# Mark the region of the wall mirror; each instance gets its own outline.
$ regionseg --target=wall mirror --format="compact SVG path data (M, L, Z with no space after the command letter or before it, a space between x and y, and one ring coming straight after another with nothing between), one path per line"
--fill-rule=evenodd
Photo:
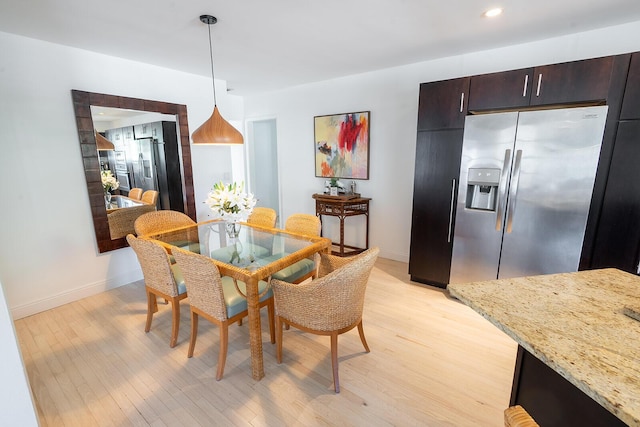
M177 143L176 154L179 158L174 169L167 170L167 179L180 187L182 200L177 204L186 214L196 221L196 217L187 114L187 110L185 105L111 95L72 90L72 95L82 157L98 249L100 253L128 246L124 237L112 238L110 230L100 172L106 157L101 158L97 149L95 133L96 126L92 114L92 109L102 108L128 110L134 110L139 112L154 113L175 117L175 124Z

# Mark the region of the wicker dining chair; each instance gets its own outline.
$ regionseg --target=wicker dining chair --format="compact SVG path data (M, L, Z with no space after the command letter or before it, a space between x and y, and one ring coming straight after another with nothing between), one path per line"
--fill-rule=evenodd
M170 347L175 347L178 338L180 319L180 301L187 298L186 286L179 267L170 263L169 256L166 250L158 242L135 237L132 233L127 236L127 241L136 254L143 273L147 298L147 315L145 327L145 332L150 332L153 314L158 311L157 296L164 298L172 304L172 326L170 342Z
M309 278L315 278L317 274L317 269L316 256L310 258L306 258L295 263L288 267L273 274L270 278L292 283L300 283ZM285 230L293 233L312 236L320 236L321 230L321 223L318 217L314 215L297 213L290 215L285 222ZM299 248L285 248L285 251L292 252Z
M166 210L159 210L145 214L138 217L134 224L135 232L138 236L161 233L161 232L177 228L196 224L196 222L184 213L178 211Z
M143 191L141 188L131 188L128 194L128 197L135 200L141 200L142 195Z
M505 427L539 427L539 425L528 413L521 405L515 405L508 408L504 411L504 419Z
M267 228L274 228L276 225L277 216L277 212L273 209L265 207L254 207L250 215L247 220L247 223Z
M331 339L331 357L335 392L339 393L337 336L357 327L361 340L366 352L370 351L364 335L362 319L365 292L370 273L378 256L379 249L375 247L352 257L342 258L324 253L320 255L319 278L306 283L294 284L272 279L271 284L274 294L275 304L276 354L278 363L282 363L283 324L287 324L307 332L320 335L329 335Z
M216 380L220 380L223 376L228 348L228 326L241 320L248 315L245 283L226 276L221 277L218 268L212 260L201 255L179 249L174 249L173 253L178 265L183 272L191 309L191 335L188 353L190 359L193 355L196 343L199 315L219 326L220 330L220 347ZM275 342L274 333L274 310L273 293L267 282L259 281L260 300L259 307L267 306L268 310L269 326L272 344Z
M142 195L140 200L145 204L156 205L158 197L158 191L154 190L146 190Z

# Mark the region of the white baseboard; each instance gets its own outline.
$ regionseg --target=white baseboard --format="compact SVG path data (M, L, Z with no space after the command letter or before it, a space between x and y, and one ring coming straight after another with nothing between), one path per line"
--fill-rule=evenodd
M53 296L48 297L19 306L11 308L11 315L14 320L22 318L66 304L87 297L91 296L125 285L143 278L141 271L139 269L129 271L106 280L93 283Z

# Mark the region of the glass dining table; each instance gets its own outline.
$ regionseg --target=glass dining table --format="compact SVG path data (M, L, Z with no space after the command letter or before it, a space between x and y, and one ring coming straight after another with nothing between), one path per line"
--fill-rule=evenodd
M155 234L146 235L141 237L158 241L170 252L172 248L177 247L199 253L212 259L219 269L221 274L246 282L252 372L253 378L259 380L264 377L261 324L259 306L258 281L267 280L274 273L316 253L330 251L331 243L329 238L296 234L279 229L265 228L240 222L240 231L237 237L226 232L226 223L218 220L212 220Z

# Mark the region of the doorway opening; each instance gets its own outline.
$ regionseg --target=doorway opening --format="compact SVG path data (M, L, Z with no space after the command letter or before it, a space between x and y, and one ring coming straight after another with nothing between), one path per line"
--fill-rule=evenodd
M267 207L276 210L277 215L276 227L281 227L280 211L280 192L277 147L277 137L276 119L247 120L247 142L246 146L247 176L248 189L253 193L257 200L256 206Z

